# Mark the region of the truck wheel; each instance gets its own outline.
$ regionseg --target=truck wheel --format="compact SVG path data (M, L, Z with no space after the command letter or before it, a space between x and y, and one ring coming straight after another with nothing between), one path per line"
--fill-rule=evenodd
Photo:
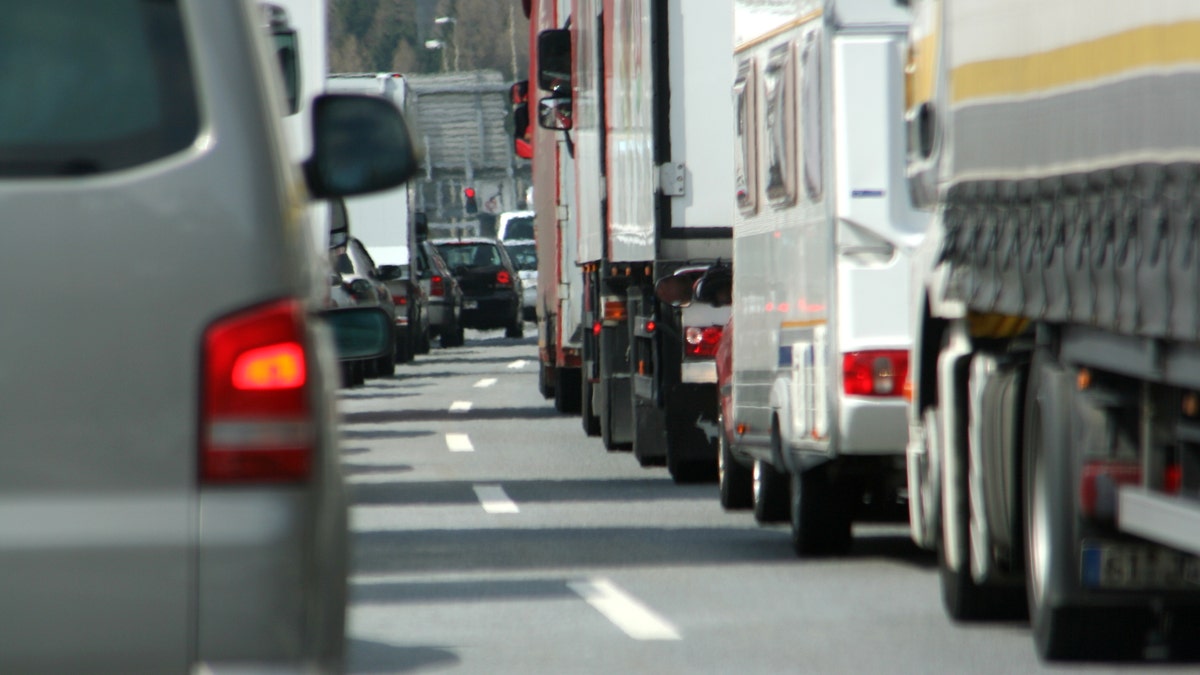
M752 471L752 506L755 520L760 523L774 523L787 521L789 517L789 484L787 475L763 460L755 460Z
M1070 427L1075 384L1071 375L1040 350L1035 356L1030 372L1025 418L1023 489L1028 608L1037 652L1044 660L1129 658L1139 656L1145 640L1138 613L1114 603L1088 606L1086 593L1081 589L1077 554L1080 538L1077 532L1075 458L1070 449L1073 434Z
M724 415L718 414L718 478L720 501L722 507L727 510L743 510L753 506L753 495L752 472L733 457L727 435L724 430Z
M520 338L524 336L524 323L520 308L518 305L516 315L511 323L506 328L506 332L505 334L507 338Z
M789 516L793 548L798 556L838 554L848 551L852 543L852 522L849 504L842 498L829 476L827 464L809 470L792 474Z
M414 349L414 354L428 354L431 348L431 341L428 330L423 331L416 337Z
M561 368L556 369L556 381L554 389L555 408L559 412L565 414L578 414L580 410L580 398L582 388L579 382L582 370L575 368Z
M593 390L590 378L583 374L581 368L581 420L583 429L587 436L593 437L601 434L599 418L595 414L593 406Z
M412 351L407 337L401 337L396 340L395 347L395 359L397 363L407 363L413 360L413 356Z
M395 375L396 369L396 359L394 349L392 352L381 357L376 361L375 368L376 376L385 377L390 377Z
M941 591L944 608L951 618L958 621L974 621L1022 617L1026 611L1019 586L1001 586L976 583L972 571L974 533L971 526L973 516L970 501L970 453L965 429L958 432L960 438L957 468L952 470L949 462L939 462L941 475L930 478L941 481L941 485L936 489L942 501L936 545ZM935 427L935 433L941 433L941 415L935 407L926 410L926 417ZM946 549L949 544L955 546L954 556L959 562L959 569L953 569L949 561L952 552ZM947 446L940 444L939 451ZM952 484L956 490L947 489ZM966 414L959 417L966 420Z
M538 390L544 399L549 399L555 397L555 388L548 375L545 363L539 357Z

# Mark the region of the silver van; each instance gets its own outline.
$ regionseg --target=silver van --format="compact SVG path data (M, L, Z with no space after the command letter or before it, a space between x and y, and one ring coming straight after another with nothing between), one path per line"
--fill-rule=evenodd
M395 186L411 175L415 162L403 121L390 104L348 96L318 98L313 110L315 149L303 172L288 159L281 130L282 86L255 5L241 0L43 0L6 4L0 33L0 188L0 519L0 673L152 673L340 671L344 638L347 513L335 435L332 388L338 385L333 333L321 314L328 278L316 265L324 256L304 221L310 196L346 195ZM390 347L389 324L376 309L336 317L343 346L353 352L355 338Z

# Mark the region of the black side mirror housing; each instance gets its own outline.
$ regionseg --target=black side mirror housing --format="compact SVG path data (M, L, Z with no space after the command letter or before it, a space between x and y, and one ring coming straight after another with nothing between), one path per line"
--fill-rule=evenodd
M305 175L311 195L316 198L330 198L376 192L401 185L417 172L420 158L401 112L385 99L371 96L346 94L324 94L313 101L313 155L304 165Z
M538 85L540 89L558 93L570 93L572 66L571 57L571 35L569 29L550 29L539 32L537 41L538 75Z

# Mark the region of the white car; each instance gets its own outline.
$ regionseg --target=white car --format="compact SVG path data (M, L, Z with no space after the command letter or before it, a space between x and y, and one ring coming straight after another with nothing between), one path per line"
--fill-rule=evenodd
M523 287L522 302L522 309L524 320L536 320L537 284L538 274L536 245L533 240L510 240L503 243L518 271L518 275L522 282Z

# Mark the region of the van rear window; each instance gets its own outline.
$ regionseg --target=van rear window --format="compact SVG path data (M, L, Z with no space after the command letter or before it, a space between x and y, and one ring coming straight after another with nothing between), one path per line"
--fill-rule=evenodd
M178 0L39 0L35 2L2 2L4 20L0 20L0 177L36 177L82 175L118 171L184 150L197 137L199 121L191 67Z

